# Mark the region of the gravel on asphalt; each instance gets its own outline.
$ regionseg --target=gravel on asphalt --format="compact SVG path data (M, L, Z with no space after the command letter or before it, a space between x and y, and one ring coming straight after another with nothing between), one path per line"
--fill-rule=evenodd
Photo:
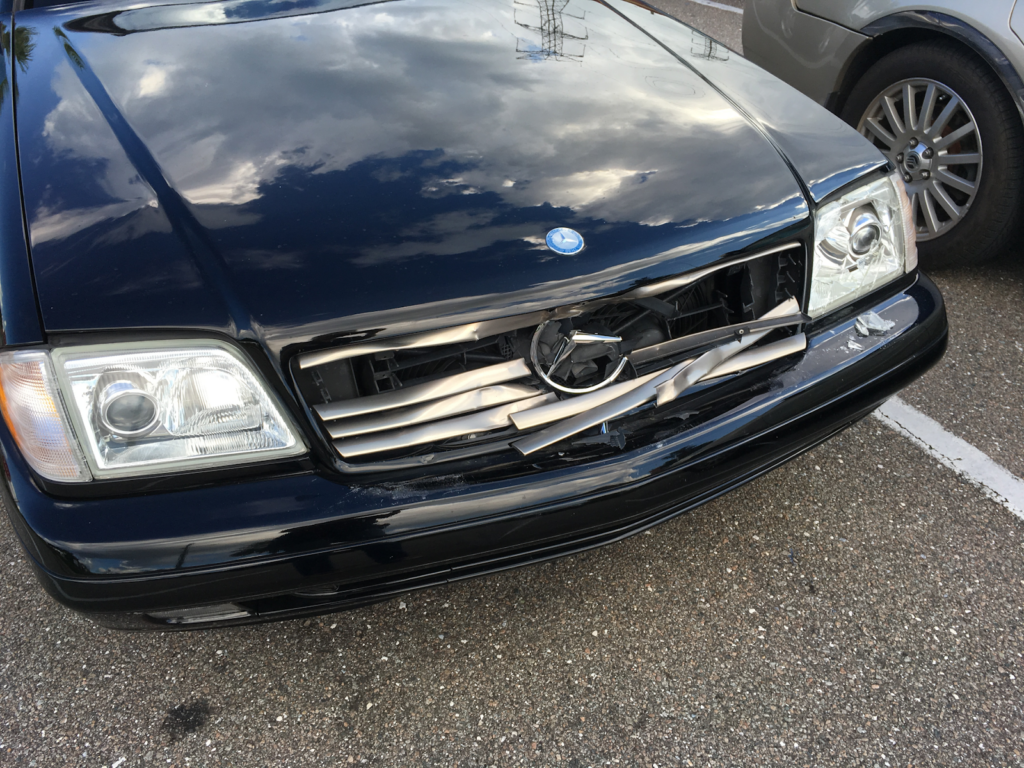
M942 424L944 428L986 453L989 457L1019 477L1024 477L1024 250L1010 254L996 262L971 269L959 269L930 274L940 288L946 301L951 325L950 344L946 355L936 368L901 394L904 400Z

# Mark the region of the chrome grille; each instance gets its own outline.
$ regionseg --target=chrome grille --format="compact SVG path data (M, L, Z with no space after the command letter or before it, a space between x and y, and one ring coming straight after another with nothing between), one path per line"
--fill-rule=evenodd
M417 462L423 464L512 449L525 456L622 418L643 405L671 401L698 383L740 372L801 351L807 343L797 327L806 319L798 310L804 287L803 247L793 243L640 287L619 296L518 316L442 329L438 331L310 351L293 358L292 371L300 391L346 467L366 471ZM554 322L562 340L572 337L611 345L597 351L621 364L615 369L601 357L563 345L548 374L563 360L582 394L568 394L537 373L537 336ZM614 374L626 367L614 381L600 377Z

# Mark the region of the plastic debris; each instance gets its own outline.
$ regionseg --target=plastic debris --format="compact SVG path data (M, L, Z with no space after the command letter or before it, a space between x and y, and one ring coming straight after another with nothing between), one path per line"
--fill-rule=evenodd
M877 335L883 335L894 327L895 323L889 320L885 320L873 311L869 311L858 316L855 323L855 329L858 335L862 336Z
M573 445L609 445L622 450L625 446L625 434L620 430L614 430L610 432L601 433L596 435L579 438L574 441Z

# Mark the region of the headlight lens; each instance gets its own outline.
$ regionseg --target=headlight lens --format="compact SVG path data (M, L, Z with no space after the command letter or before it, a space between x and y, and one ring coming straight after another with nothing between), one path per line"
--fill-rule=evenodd
M820 208L816 214L811 293L808 314L816 317L868 293L877 287L915 268L917 264L916 236L911 217L910 204L901 180L895 175L865 185Z
M306 449L281 407L249 365L234 349L209 342L190 344L104 346L55 350L53 355L58 377L71 405L72 416L84 440L87 457L96 477L111 477L236 463L300 454Z
M210 341L90 346L60 349L49 354L42 352L8 354L0 358L6 417L12 403L46 415L48 434L62 434L65 442L77 449L74 433L80 438L85 464L76 476L45 470L31 457L30 438L17 440L35 470L52 479L68 481L150 474L232 464L298 455L307 450L297 431L275 397L245 359L231 347ZM12 387L14 378L25 364L17 355L31 354L44 383L30 392ZM62 393L71 420L60 421ZM19 421L8 416L9 425Z

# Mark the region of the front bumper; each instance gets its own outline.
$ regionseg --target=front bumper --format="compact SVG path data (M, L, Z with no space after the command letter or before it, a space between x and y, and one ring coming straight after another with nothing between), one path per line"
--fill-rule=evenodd
M201 620L186 624L151 617L201 605L232 603L238 608L217 624L241 623L327 612L419 588L561 556L622 538L693 508L772 469L857 421L940 359L947 341L947 322L941 296L927 277L921 276L858 310L873 310L895 325L882 336L858 337L853 313L830 327L809 330L808 349L797 362L769 368L770 388L729 412L649 446L586 464L500 481L470 484L459 477L431 478L430 483L349 484L314 472L181 491L102 499L56 499L39 490L2 424L0 435L7 471L3 490L5 506L44 586L55 599L110 626L158 629L205 626Z

